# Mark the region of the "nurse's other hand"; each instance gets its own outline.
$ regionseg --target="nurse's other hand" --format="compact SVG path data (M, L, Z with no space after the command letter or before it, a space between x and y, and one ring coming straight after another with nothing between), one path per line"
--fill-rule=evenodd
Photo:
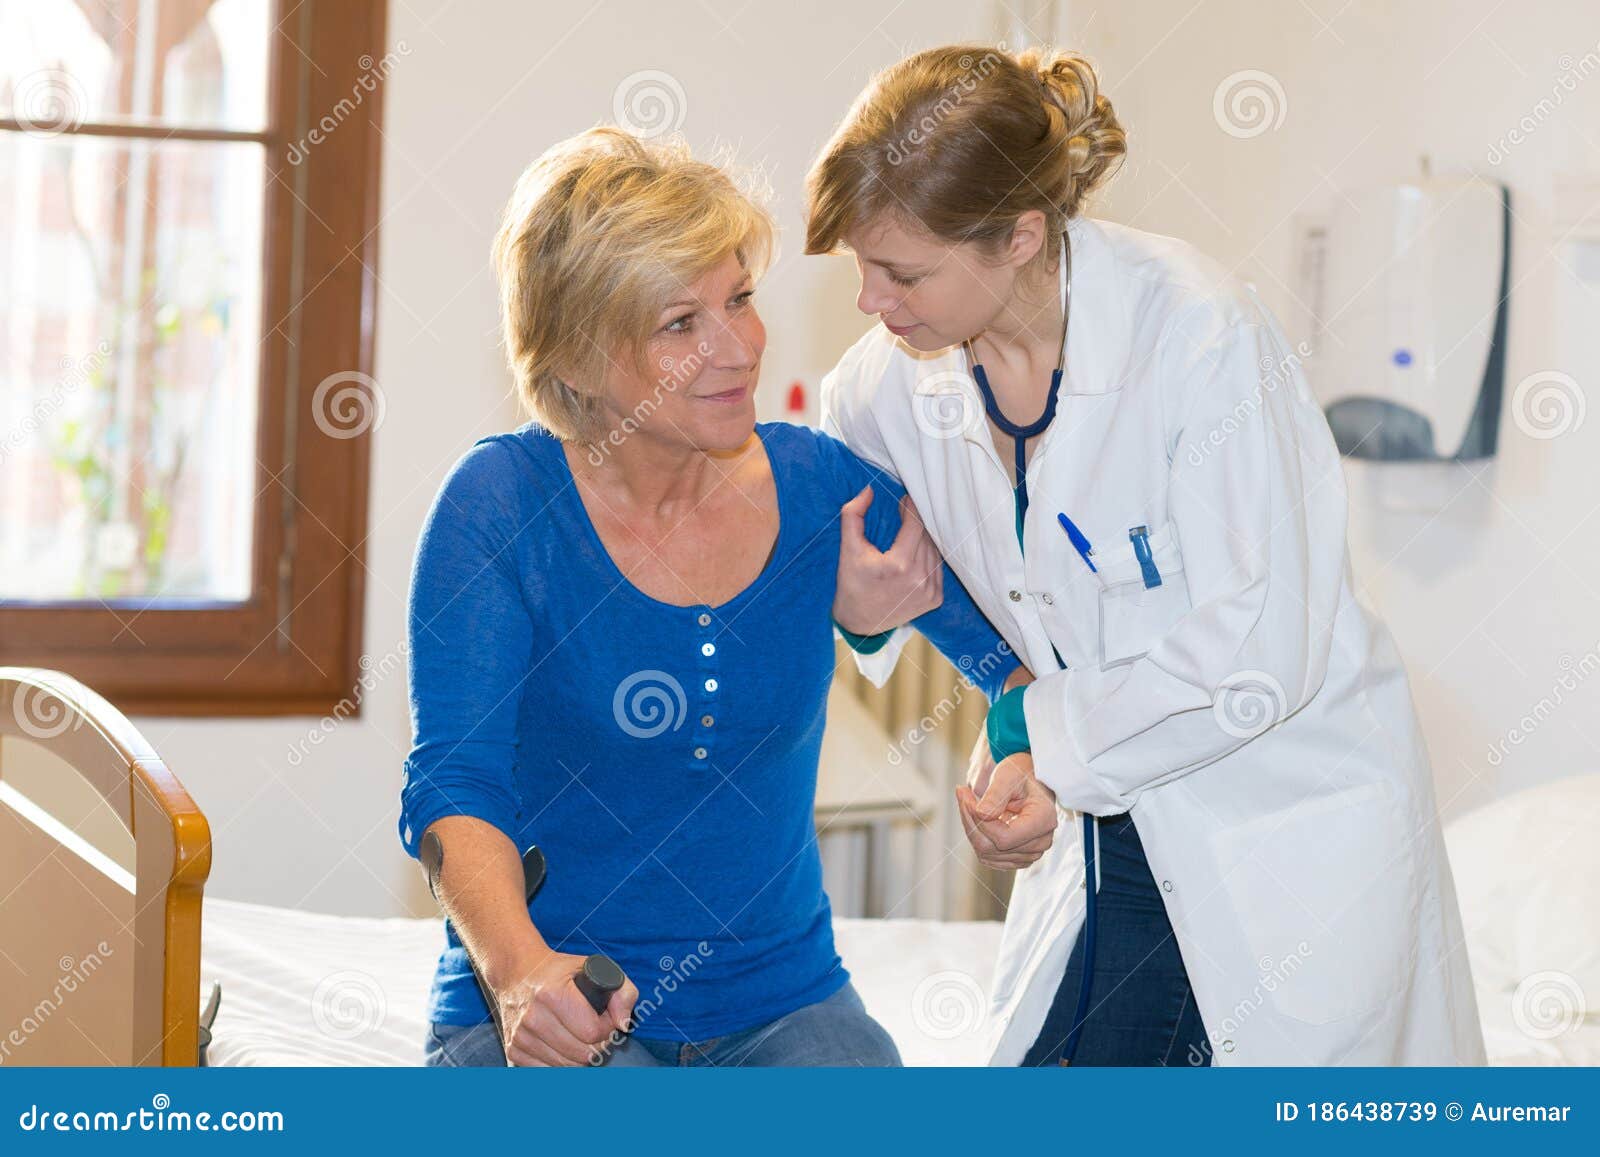
M1031 753L1019 753L997 763L982 798L965 786L955 789L964 829L981 863L1002 870L1013 870L1031 865L1051 847L1058 816L1054 794L1034 776Z
M494 994L504 1029L506 1058L509 1066L588 1066L616 1032L626 1031L638 993L631 981L613 994L605 1014L596 1014L574 982L587 957L555 952L541 945L490 974L488 986Z
M840 509L841 547L832 619L853 634L871 636L894 628L942 605L942 559L909 497L901 499L901 527L888 551L879 551L865 536L864 518L875 496L870 484Z

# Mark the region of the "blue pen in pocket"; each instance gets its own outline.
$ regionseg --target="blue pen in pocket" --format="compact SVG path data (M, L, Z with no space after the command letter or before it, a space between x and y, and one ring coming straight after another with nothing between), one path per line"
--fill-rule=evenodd
M1065 531L1072 545L1082 558L1092 573L1099 573L1091 556L1093 552L1092 547L1088 539L1070 519L1065 513L1058 513L1058 520Z
M1147 526L1142 525L1130 528L1129 535L1136 556L1140 564L1144 584L1147 589L1162 585L1162 578L1154 562L1149 542L1149 534Z

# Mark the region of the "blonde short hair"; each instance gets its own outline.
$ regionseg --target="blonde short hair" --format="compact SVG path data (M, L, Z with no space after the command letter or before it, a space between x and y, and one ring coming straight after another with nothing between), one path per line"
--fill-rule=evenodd
M1088 60L1077 53L1030 49L1014 54L979 43L927 49L887 68L873 77L807 175L807 254L828 253L840 247L848 231L887 213L948 243L1004 243L1022 212L1040 210L1052 234L1062 231L1126 152L1126 135ZM1040 253L1051 258L1054 247L1045 244Z
M757 279L774 253L774 231L756 182L741 190L724 167L694 160L681 140L646 141L616 127L598 127L556 144L529 165L518 180L492 248L500 288L503 338L519 395L533 417L561 439L592 442L604 435L604 414L598 384L619 355L646 373L644 346L664 305L732 253Z

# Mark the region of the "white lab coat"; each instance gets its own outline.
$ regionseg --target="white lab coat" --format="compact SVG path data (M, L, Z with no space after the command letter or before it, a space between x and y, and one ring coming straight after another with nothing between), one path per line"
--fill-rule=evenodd
M1070 224L1072 312L1058 412L1029 461L1025 557L1016 540L1008 438L998 453L960 348L918 354L875 326L822 382L823 427L902 480L950 565L997 628L1039 678L1024 702L1038 777L1055 791L1062 821L1050 853L1018 875L1007 915L987 1029L990 1064L1018 1064L1039 1031L1083 919L1083 857L1076 812L1132 814L1175 932L1217 1065L1484 1064L1485 1052L1427 756L1403 667L1387 629L1355 598L1347 553L1345 484L1333 437L1284 336L1255 293L1184 242L1082 217ZM1145 525L1162 584L1147 589L1128 532ZM904 644L905 628L861 668L881 685ZM1089 538L1100 573L1091 573L1056 518L1064 511Z

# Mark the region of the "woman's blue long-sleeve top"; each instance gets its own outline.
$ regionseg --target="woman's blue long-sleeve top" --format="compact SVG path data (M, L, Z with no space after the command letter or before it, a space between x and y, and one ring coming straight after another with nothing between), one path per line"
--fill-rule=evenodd
M651 1039L698 1040L762 1024L832 995L849 977L835 952L812 817L826 701L835 661L831 616L840 546L839 508L871 480L876 492L866 520L867 537L884 550L898 531L900 487L828 436L800 425L759 424L775 483L781 524L771 558L750 586L723 605L668 605L637 590L615 566L587 516L559 441L536 424L478 442L456 465L437 496L418 547L409 607L413 748L406 759L399 830L406 850L415 857L427 826L445 815L471 815L502 830L520 850L538 843L549 874L529 913L552 948L579 955L604 951L620 964L640 990L637 1034ZM914 622L992 700L1018 662L947 568L943 605ZM474 1024L489 1018L458 935L448 924L427 1013L437 1023ZM864 770L882 754L863 751Z

